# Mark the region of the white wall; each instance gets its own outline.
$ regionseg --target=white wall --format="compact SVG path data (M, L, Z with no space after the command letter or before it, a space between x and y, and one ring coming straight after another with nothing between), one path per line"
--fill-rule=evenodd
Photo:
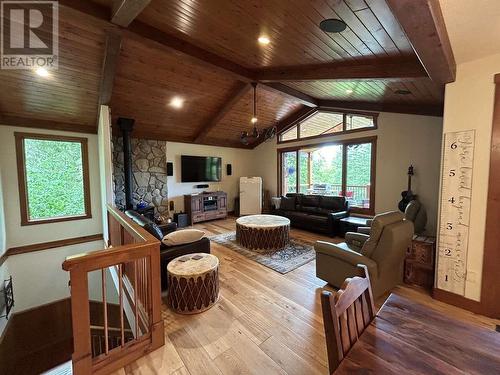
M102 233L102 223L97 136L93 134L87 134L53 131L38 129L29 129L20 127L0 126L0 185L3 191L4 202L5 234L5 248L46 242ZM49 134L58 134L88 138L89 165L92 218L82 220L24 226L21 225L15 144L14 131ZM15 305L13 312L19 311L70 296L68 286L69 274L63 271L61 265L67 256L91 250L98 250L103 248L102 240L94 242L81 244L32 253L10 256L4 264L0 273L4 277L13 276L14 283Z
M62 264L66 257L84 252L99 250L103 249L103 241L91 242L41 251L33 253L22 254L9 257L7 261L9 274L13 276L14 286L15 306L12 312L19 312L37 306L59 300L70 296L68 285L69 277L69 273L62 270Z
M253 175L255 167L255 159L256 153L252 150L201 145L171 142L167 142L166 150L168 162L173 162L174 166L174 175L167 178L168 192L168 199L174 201L176 213L184 209L184 194L190 194L205 191L214 191L218 190L225 191L228 195L228 209L233 211L234 199L239 193L239 178L243 176L249 176ZM217 183L208 183L210 188L204 189L197 189L193 186L203 183L181 183L181 155L206 156L222 157L222 181ZM232 175L227 177L226 170L226 164L232 164Z
M113 191L113 173L111 133L111 124L109 106L100 106L98 130L99 163L100 188L101 198L101 212L103 231L103 237L106 244L107 244L109 239L107 213L107 204L114 204Z
M5 221L4 209L3 202L2 176L2 170L0 166L0 258L4 254L7 249L6 246ZM3 263L0 267L0 284L3 280L7 279L8 275L7 263ZM5 327L7 322L5 319L4 319L0 319L0 337ZM0 309L0 315L5 315L5 309Z
M2 169L0 164L0 256L2 256L7 249L6 244L6 238L5 223L6 223L4 211L4 199L2 181L2 173L3 175Z
M438 117L423 116L389 113L380 113L378 120L378 129L371 131L355 133L318 140L311 140L277 145L275 141L271 141L264 143L255 149L253 157L256 168L255 173L263 177L265 189L269 189L272 195L277 195L277 149L297 145L324 142L371 136L377 135L376 191L375 202L375 209L377 213L393 210L397 210L397 205L401 198L400 193L407 188L407 170L409 165L413 164L415 168L415 175L412 181L412 190L418 194L428 213L428 220L427 229L429 233L436 233L436 227L438 204L442 126L442 118Z
M461 64L457 66L456 82L446 85L443 132L450 132L475 129L476 142L475 147L469 239L467 262L467 277L464 297L475 300L480 301L483 256L489 171L489 165L495 84L493 83L494 75L500 72L500 53L485 58Z

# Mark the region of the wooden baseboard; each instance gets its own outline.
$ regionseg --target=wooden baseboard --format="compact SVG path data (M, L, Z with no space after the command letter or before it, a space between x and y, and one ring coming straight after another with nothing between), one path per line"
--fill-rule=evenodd
M103 233L98 234L90 235L59 240L48 242L34 244L16 247L9 248L4 256L8 257L9 256L50 249L55 248L83 243L96 241L103 240Z
M445 303L459 307L472 312L478 314L486 315L485 311L481 303L450 292L442 290L437 288L433 288L432 293L432 297L437 300Z

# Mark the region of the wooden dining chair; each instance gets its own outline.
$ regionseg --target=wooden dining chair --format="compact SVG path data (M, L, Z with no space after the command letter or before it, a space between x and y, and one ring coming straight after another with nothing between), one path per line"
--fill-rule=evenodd
M335 294L325 291L322 292L321 299L324 324L327 348L329 370L331 374L335 371L350 349L358 339L365 329L375 317L375 312L373 296L370 284L369 274L366 266L359 264L358 268L360 276L346 279L340 290Z

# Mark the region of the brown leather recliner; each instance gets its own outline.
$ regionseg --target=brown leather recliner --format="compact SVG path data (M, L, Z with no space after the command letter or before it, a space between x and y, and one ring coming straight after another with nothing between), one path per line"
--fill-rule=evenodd
M356 275L358 263L367 266L372 284L372 288L375 296L380 296L403 281L403 264L406 250L410 244L413 236L413 222L404 219L403 214L397 211L376 215L372 223L372 228L370 236L359 233L348 232L345 237L345 242L337 244L321 241L317 241L315 245L316 255L316 276L326 281L335 287L340 288L345 279Z
M405 210L404 217L406 220L410 220L414 225L414 230L415 234L419 234L424 233L427 221L427 214L424 206L417 200L412 200L407 206ZM369 235L371 231L371 226L372 220L367 220L366 227L359 227L357 231L360 233L367 234Z

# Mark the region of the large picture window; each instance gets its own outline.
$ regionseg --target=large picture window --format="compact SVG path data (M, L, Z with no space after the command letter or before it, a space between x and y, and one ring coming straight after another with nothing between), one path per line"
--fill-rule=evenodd
M282 149L278 150L280 168L279 185L281 194L292 193L299 193L315 195L345 196L355 212L366 213L374 213L374 208L376 137L370 137L333 143L319 144Z
M302 121L283 131L278 138L278 143L290 142L300 140L318 138L360 131L372 130L377 128L376 119L377 121L377 114L366 114L344 113L336 112L324 109L320 109L315 112Z
M88 162L87 139L83 138L25 133L15 133L21 213L21 225L27 225L87 218L91 217Z

